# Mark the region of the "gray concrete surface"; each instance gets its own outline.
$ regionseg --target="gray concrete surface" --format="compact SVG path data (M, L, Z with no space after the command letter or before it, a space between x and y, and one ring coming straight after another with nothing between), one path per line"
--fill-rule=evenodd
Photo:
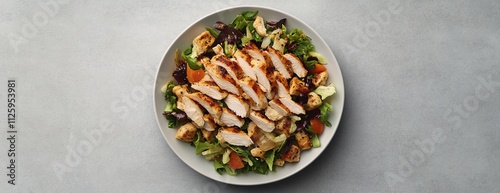
M233 0L225 2L195 1L102 1L8 0L0 2L0 98L2 109L0 113L0 192L454 192L500 192L500 116L500 1L408 1L402 0L366 1L264 1L250 1ZM294 176L278 182L261 186L243 187L219 183L200 175L179 160L164 140L154 120L151 90L155 71L166 49L184 28L203 16L223 8L243 4L262 5L282 10L299 18L314 28L327 42L336 55L343 72L346 90L345 110L338 132L324 153L311 165ZM8 184L9 146L7 127L7 83L9 79L16 79L16 125L18 130L16 142L16 186ZM94 144L85 136L101 128L108 128ZM86 153L68 162L66 157L78 148Z

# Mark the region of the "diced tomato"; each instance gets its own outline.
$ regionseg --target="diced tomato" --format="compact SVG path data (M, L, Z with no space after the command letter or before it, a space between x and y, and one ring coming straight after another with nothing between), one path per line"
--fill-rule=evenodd
M327 70L325 66L321 64L317 63L316 65L315 63L315 67L314 69L308 68L306 69L312 74L317 74L323 72Z
M186 72L188 81L191 83L197 82L201 80L204 77L205 73L203 69L201 68L197 70L194 70L187 66L187 70Z
M229 167L234 170L244 168L244 164L241 158L235 151L231 152L229 158L230 158L228 164Z
M322 134L322 133L324 129L324 124L317 118L315 118L310 120L311 128L311 129L319 135Z

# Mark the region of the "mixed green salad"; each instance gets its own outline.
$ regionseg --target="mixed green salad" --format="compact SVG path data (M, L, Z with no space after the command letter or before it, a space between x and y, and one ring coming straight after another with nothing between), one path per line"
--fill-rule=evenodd
M332 110L332 106L324 100L336 93L333 83L327 85L328 73L324 66L327 62L321 54L316 52L310 38L300 29L287 29L285 17L278 21L267 21L258 15L258 11L246 11L238 15L228 24L218 21L194 38L191 45L187 45L182 52L177 49L174 60L176 67L172 74L175 81L167 82L162 88L167 104L164 110L164 115L168 121L168 127L177 129L175 137L194 146L194 153L212 161L215 171L232 175L250 172L265 174L287 164L300 161L301 151L320 146L319 136L323 133L325 126L331 127L328 117Z

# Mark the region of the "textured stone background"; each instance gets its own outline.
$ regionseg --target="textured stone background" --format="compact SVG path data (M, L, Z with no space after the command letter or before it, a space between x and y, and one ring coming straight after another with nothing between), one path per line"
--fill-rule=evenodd
M0 111L0 161L1 165L0 192L367 192L500 192L500 164L500 93L500 1L409 1L401 0L367 1L295 1L248 1L235 0L223 2L197 1L104 1L7 0L0 3L0 101L6 106L7 80L14 77L18 84L17 94L19 138L17 142L18 162L16 186L7 184L7 169L6 110ZM243 4L261 5L278 9L296 16L310 25L324 38L336 55L343 72L346 90L345 111L337 133L325 152L311 165L294 176L273 184L251 187L239 187L216 182L199 174L180 161L167 145L156 125L153 113L151 89L155 71L166 49L181 32L192 23L203 16L220 9ZM86 141L91 148L69 167L65 160L68 152L74 151ZM113 128L92 145L88 141L85 134L96 130L109 123ZM58 176L52 167L64 163L69 170Z

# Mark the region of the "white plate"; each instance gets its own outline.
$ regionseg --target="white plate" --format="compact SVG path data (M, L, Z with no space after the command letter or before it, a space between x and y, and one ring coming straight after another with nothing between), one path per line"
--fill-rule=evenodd
M303 169L314 161L325 149L332 139L339 124L344 104L344 84L340 68L332 52L324 40L309 26L300 20L289 14L270 8L255 6L241 6L226 9L210 14L195 22L182 33L178 37L171 45L164 55L157 72L154 88L154 109L158 125L166 141L179 158L196 171L214 180L230 184L239 185L256 185L274 182L288 177ZM195 155L195 149L187 143L180 141L175 138L176 129L168 128L168 122L162 114L166 103L160 89L167 81L172 80L172 72L175 67L174 60L174 54L176 49L182 50L189 46L194 38L208 27L212 27L216 21L222 21L229 24L236 15L244 11L254 11L259 10L258 15L262 16L266 21L277 21L286 17L286 25L288 30L295 28L302 29L306 34L312 38L312 42L315 46L316 51L324 55L329 63L326 66L330 76L328 82L333 82L336 86L337 92L331 99L331 103L333 107L333 112L328 120L333 124L331 128L326 127L323 134L320 137L321 147L315 148L302 152L301 159L298 163L288 163L283 167L277 167L276 172L270 172L266 175L258 174L252 172L235 176L231 176L226 174L220 175L214 170L213 161L207 161L202 155Z

